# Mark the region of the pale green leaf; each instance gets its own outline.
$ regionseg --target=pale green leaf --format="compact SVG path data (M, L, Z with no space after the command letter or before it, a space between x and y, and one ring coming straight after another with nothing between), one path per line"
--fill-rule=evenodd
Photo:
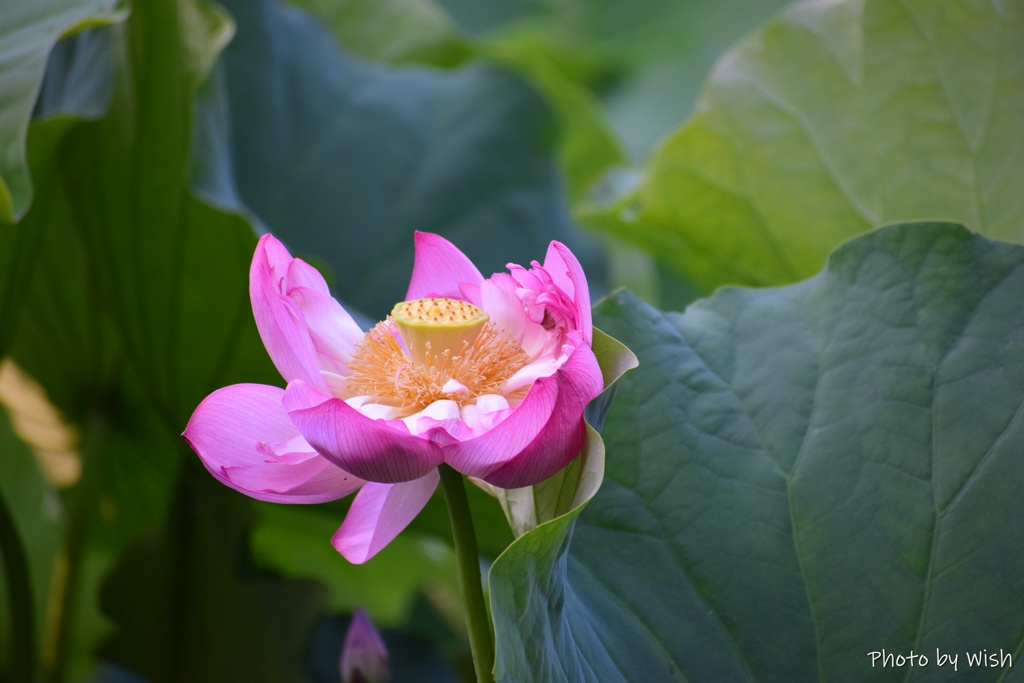
M1019 242L1024 240L1020 219L1024 206L1024 8L1020 2L849 0L809 0L796 4L727 53L714 68L690 120L658 149L641 189L586 219L641 244L706 288L725 283L767 284L793 281L818 271L833 248L852 236L894 221L930 219L954 220L991 237Z

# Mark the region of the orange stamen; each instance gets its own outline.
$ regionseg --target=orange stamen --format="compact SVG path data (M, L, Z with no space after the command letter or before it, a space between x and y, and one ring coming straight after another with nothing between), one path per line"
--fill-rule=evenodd
M438 400L454 400L460 405L474 402L479 395L499 393L504 383L530 360L526 354L508 333L487 322L472 342L462 342L460 349L433 349L430 341L422 342L425 348L417 350L410 345L408 355L398 337L398 328L393 318L389 317L368 332L358 346L348 365L350 372L346 384L352 395L373 397L375 402L415 412ZM453 378L469 390L446 394L441 389Z

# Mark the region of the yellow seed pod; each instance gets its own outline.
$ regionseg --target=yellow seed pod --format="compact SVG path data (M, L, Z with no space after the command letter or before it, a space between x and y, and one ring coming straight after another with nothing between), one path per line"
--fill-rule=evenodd
M429 298L402 302L396 305L391 314L414 361L428 364L447 350L452 355L458 355L463 349L475 341L489 319L488 314L480 308L468 302L449 298Z

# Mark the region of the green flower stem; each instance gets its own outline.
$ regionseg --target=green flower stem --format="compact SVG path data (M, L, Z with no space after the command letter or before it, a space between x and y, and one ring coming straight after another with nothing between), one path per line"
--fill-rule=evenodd
M477 544L471 515L462 475L443 463L439 469L452 530L458 568L460 586L463 596L472 655L478 683L493 683L494 647L492 634L483 593Z
M11 682L16 683L32 683L35 679L35 669L37 660L34 615L32 603L32 589L25 550L6 502L0 493L0 551L7 580L7 592L10 609L10 642Z

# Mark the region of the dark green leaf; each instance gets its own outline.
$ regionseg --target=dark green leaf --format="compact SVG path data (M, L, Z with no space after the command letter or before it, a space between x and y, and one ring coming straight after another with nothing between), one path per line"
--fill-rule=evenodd
M3 96L0 100L0 227L21 217L31 202L32 190L25 149L27 130L51 49L61 35L91 25L115 21L124 15L116 11L117 0L6 0L0 7L0 81L3 85Z
M920 653L980 651L1022 653L1024 599L1024 501L1018 490L1024 471L1024 248L992 242L950 224L909 224L883 229L849 243L834 254L822 275L790 287L764 290L726 289L678 314L663 314L624 293L599 306L595 322L635 350L641 366L623 380L603 431L608 453L604 486L588 506L525 534L496 562L490 575L501 681L761 680L798 681L947 679L948 670L871 667L869 652ZM997 680L1009 669L974 670L978 680Z
M60 42L53 50L36 106L36 120L27 128L27 142L20 138L17 144L26 143L26 160L36 185L36 191L49 200L50 194L56 191L58 184L58 152L64 136L78 122L84 119L95 120L104 114L109 99L110 37L108 31L94 30L79 33ZM6 225L0 217L0 293L0 358L6 354L17 330L22 310L26 303L47 222L51 220L52 210L48 207L42 207L15 226Z
M443 233L467 253L485 274L504 269L505 263L542 259L550 239L559 239L578 249L580 242L571 233L561 186L552 158L557 134L555 121L541 99L524 82L505 70L477 64L446 73L417 67L390 68L363 62L341 52L330 34L306 15L268 0L226 3L238 22L238 36L225 52L235 177L240 197L272 231L297 251L325 258L333 269L337 294L375 319L381 319L405 293L413 260L413 230ZM597 289L602 277L597 267L588 269ZM580 259L593 261L591 250L579 249Z

